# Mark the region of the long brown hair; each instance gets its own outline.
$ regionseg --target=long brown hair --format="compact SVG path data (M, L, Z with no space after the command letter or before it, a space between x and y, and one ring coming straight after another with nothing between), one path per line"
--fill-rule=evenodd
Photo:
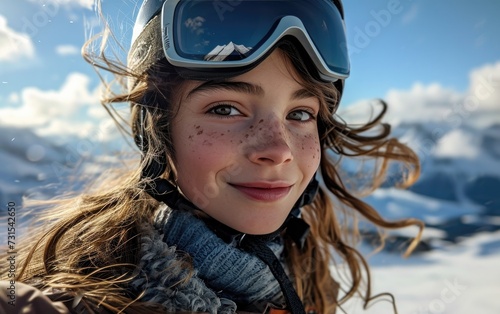
M83 296L93 304L98 304L117 312L138 304L140 296L127 291L127 284L135 275L139 246L140 226L151 221L159 204L143 190L141 170L155 158L166 155L169 162L163 177L175 182L175 165L172 161L173 149L170 139L170 122L176 108L180 105L179 88L184 81L165 60L161 60L145 73L138 73L101 55L87 54L83 55L89 63L115 74L125 91L117 93L115 84L107 83L109 95L101 102L124 131L133 138L140 131L136 124L141 114L140 105L147 106L145 135L149 146L142 159L138 157L130 165L105 174L106 178L82 194L43 203L51 208L38 218L43 223L31 233L34 245L26 245L20 250L19 258L23 263L17 280L36 283L42 287L52 287L62 289L73 295ZM385 220L373 207L360 199L355 179L348 182L348 174L342 172L339 163L344 158L375 160L368 187L364 179L363 187L371 191L386 182L390 164L395 161L403 166L399 185L406 188L418 178L420 169L418 157L411 149L390 136L390 126L382 122L387 106L382 100L380 113L363 125L353 126L343 121L336 113L339 106L339 90L332 84L317 80L305 58L288 42L278 47L298 75L297 81L317 96L321 104L318 122L322 148L320 170L322 184L319 193L312 204L304 207L302 211L303 218L312 228L302 251L286 239L286 258L298 293L306 306L320 313L331 313L346 300L360 294L366 305L374 298L370 289L370 271L367 263L355 246L360 237L358 221L362 219L371 223L380 230L402 228L416 224L421 230L407 248L407 256L418 243L424 223L412 218L393 222ZM350 281L340 300L337 293L341 286L331 277L330 266L340 262L347 264ZM114 111L112 104L130 103L132 109L128 122ZM184 267L192 267L189 260L180 260ZM380 238L383 246L384 235L380 232Z

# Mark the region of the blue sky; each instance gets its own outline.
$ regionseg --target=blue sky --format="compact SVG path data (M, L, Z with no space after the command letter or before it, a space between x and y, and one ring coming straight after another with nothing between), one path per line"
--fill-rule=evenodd
M357 0L344 2L352 70L343 99L344 106L348 107L365 99L392 97L397 102L394 95L410 95L420 91L432 95L437 87L441 96L449 94L464 99L473 86L472 79L474 71L484 68L476 77L489 77L500 70L500 2L493 0L466 1L462 0ZM104 111L97 105L99 80L93 69L81 58L79 50L97 22L93 0L19 0L1 2L0 7L0 122L16 126L31 125L42 128L41 135L50 135L65 127L71 132L82 135L81 131L71 130L71 126L80 123L82 127L102 118ZM134 17L137 9L136 2L131 0L115 1L103 1L103 13L109 17L121 42L127 47ZM53 119L68 120L66 124L61 121L56 125ZM494 88L497 95L500 88Z
M500 61L500 2L493 0L480 0L476 1L454 0L425 1L411 0L390 1L385 0L362 0L358 1L344 1L345 5L348 37L354 47L360 33L366 34L375 20L373 12L387 11L391 3L399 3L398 14L393 14L390 22L372 37L367 35L370 41L366 48L352 52L352 75L348 82L348 94L346 98L348 103L362 97L384 96L388 89L401 88L408 88L416 81L426 84L437 82L445 86L462 91L468 87L470 71L485 64Z

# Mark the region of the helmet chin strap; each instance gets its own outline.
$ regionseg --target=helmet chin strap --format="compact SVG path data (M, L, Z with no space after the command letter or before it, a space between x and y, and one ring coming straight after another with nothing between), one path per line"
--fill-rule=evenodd
M319 188L318 182L314 176L303 193L294 205L285 221L279 229L271 233L263 235L250 235L242 233L210 217L202 217L208 227L224 241L257 256L267 265L278 282L284 295L288 309L294 314L305 314L304 307L284 269L279 260L266 244L274 239L284 231L286 236L290 237L299 248L303 249L305 242L310 230L309 225L300 218L300 209L314 200ZM166 156L158 156L142 169L142 179L150 178L144 181L144 188L147 193L157 200L176 210L202 211L182 195L176 187L167 180L160 177L166 169L167 160ZM137 145L144 154L148 149L144 131L146 108L141 106L139 129L134 139Z

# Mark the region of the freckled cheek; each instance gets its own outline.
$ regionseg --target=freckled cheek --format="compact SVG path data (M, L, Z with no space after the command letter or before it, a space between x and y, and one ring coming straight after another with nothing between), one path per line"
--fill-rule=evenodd
M316 168L319 164L321 155L320 152L320 147L319 136L314 133L303 135L295 136L296 141L295 142L295 147L296 153L300 158L302 160L309 166Z
M184 134L181 142L176 145L183 147L182 149L187 156L183 156L193 160L218 160L237 151L237 147L244 142L243 136L234 136L237 134L232 134L230 130L208 130L201 128L195 128L194 131Z
M213 133L211 137L209 133L205 131L201 134L189 132L177 138L174 144L176 148L176 164L179 176L178 180L182 190L191 198L196 197L196 191L202 191L208 186L213 187L217 174L221 172L226 166L228 157L230 158L228 150L223 148L224 138L215 138Z

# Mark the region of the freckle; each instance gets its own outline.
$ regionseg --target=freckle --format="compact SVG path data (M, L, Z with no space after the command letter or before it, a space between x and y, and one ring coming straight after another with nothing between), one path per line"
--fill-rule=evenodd
M248 128L253 129L255 127L252 125Z
M261 123L265 121L262 119L257 123Z
M200 128L199 124L197 127L195 124L195 128L198 129Z
M231 132L232 131L228 129L227 132Z
M199 130L201 131L198 131L197 135L201 135L203 132L203 130Z
M259 128L259 131L263 129L261 128Z
M238 142L241 144L244 142L241 140Z
M248 138L249 136L249 134L245 134L245 138Z
M220 136L224 136L225 134L224 133L220 133Z

